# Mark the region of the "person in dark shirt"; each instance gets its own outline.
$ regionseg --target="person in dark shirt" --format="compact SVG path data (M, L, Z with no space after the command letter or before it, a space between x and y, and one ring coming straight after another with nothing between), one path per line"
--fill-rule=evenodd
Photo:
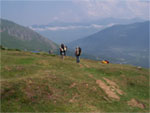
M63 44L61 44L60 49L60 54L62 57L63 60L65 55L66 57L67 46L66 46Z
M76 62L79 63L80 61L81 49L81 48L77 46L76 50L75 50Z

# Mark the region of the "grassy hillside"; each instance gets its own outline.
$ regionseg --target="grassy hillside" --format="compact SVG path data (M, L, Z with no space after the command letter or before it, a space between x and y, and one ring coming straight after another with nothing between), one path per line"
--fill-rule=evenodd
M128 65L108 64L101 64L100 62L96 61L81 59L81 63L79 64L76 63L74 58L70 57L66 57L63 61L60 56L50 55L44 53L34 53L19 51L13 51L1 50L1 81L0 79L1 87L1 111L4 112L141 112L149 112L149 73L147 69L134 67Z
M49 51L50 49L56 52L58 49L58 45L53 42L50 40L44 37L32 30L28 28L17 24L11 21L6 20L2 19L0 19L0 28L1 38L0 36L1 41L1 45L5 47L14 49L15 48L23 50L34 51Z

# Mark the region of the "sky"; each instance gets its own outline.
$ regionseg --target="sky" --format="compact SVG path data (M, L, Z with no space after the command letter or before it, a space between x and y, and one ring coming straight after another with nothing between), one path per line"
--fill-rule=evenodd
M150 0L0 0L1 10L0 9L1 18L7 19L15 22L22 25L27 26L33 25L36 24L38 25L43 24L48 24L55 21L60 22L80 22L91 21L108 18L123 18L130 19L134 18L149 19L149 16Z

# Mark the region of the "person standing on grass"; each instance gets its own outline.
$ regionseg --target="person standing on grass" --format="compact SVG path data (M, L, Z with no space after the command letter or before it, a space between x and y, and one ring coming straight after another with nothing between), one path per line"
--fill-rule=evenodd
M76 62L79 63L80 61L81 49L81 48L77 46L76 50L75 50Z
M52 54L54 52L51 50L49 50L49 54Z
M63 44L61 44L60 49L60 54L62 57L63 60L64 58L65 55L66 57L66 53L67 49L65 45Z

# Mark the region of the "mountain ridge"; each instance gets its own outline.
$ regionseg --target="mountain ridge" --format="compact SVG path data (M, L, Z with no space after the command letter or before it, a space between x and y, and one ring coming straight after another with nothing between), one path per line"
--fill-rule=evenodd
M16 40L16 43L20 43L24 44L22 46L24 47L18 46L18 50L19 48L21 49L38 50L49 51L47 50L51 49L55 51L57 50L58 45L46 38L40 35L36 32L32 30L27 27L22 26L15 23L11 21L7 20L1 19L1 24L0 22L1 30L1 36L2 34L1 40L1 44L6 47L10 48L14 48L12 47L16 44L10 42L8 45L7 41L10 40L8 41L12 40ZM33 45L33 49L32 47ZM31 47L28 47L29 46Z
M52 22L46 25L31 25L30 28L36 31L42 35L47 37L57 43L61 44L62 42L64 43L68 43L72 41L74 41L81 38L86 37L92 34L104 29L105 28L109 27L115 24L127 24L135 22L139 22L144 21L144 20L137 18L129 19L125 19L109 18L105 18L107 19L102 19L90 21L78 22L74 23L66 22Z
M141 62L137 59L140 59L144 61L147 67L148 65L148 60L149 42L149 21L145 21L147 22L141 22L125 25L115 25L111 27L105 29L89 36L75 41L70 43L69 42L69 46L73 48L77 46L77 45L82 47L84 51L85 52L89 54L93 54L97 57L102 57L104 56L106 58L116 58L116 61L112 61L115 62L120 63L124 63L120 60L117 59L126 59L127 63L132 64L140 65L140 63L135 64L137 63L135 62ZM135 63L131 63L131 61L135 60L135 58L138 60L133 62ZM142 58L142 57L146 57L147 58ZM129 62L127 61L130 60Z

